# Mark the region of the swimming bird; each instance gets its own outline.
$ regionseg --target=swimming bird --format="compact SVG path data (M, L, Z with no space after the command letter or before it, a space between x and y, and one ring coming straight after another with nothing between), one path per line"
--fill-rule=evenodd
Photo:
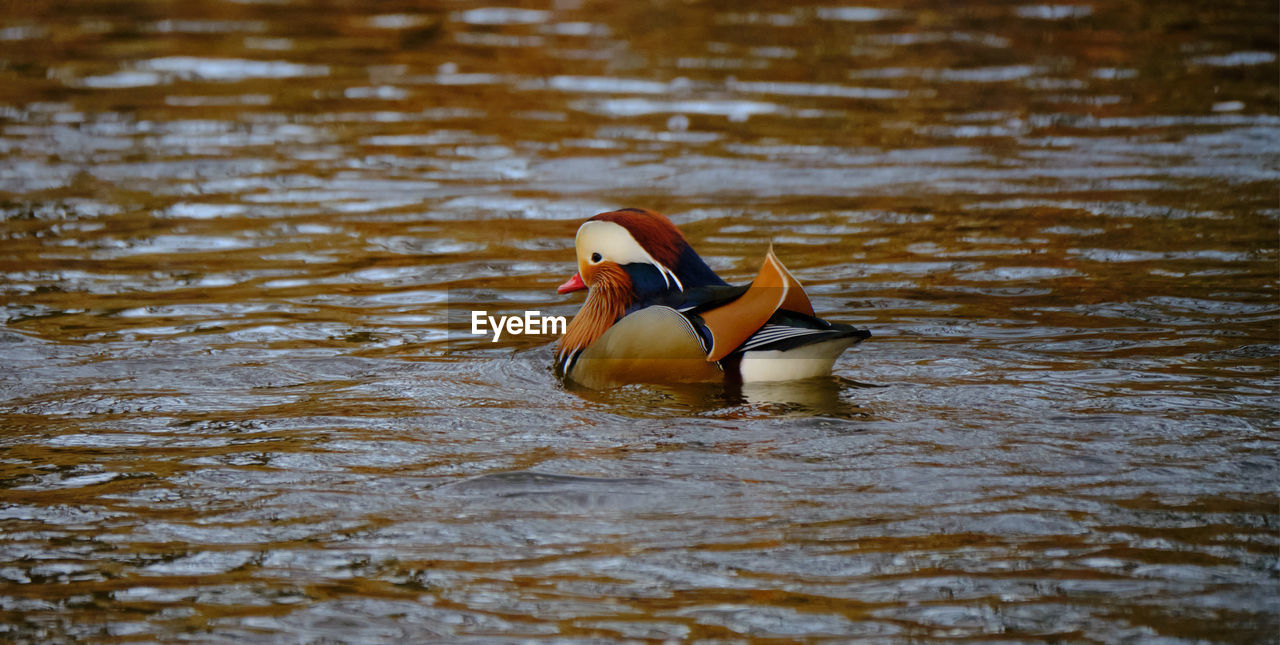
M648 209L628 208L594 215L579 227L575 241L578 271L556 290L562 294L588 289L587 298L557 344L554 369L561 378L596 390L632 383L663 383L723 381L749 383L810 378L829 374L836 358L849 347L869 337L871 332L817 318L802 286L768 248L759 273L750 285L730 286L711 269L666 216Z

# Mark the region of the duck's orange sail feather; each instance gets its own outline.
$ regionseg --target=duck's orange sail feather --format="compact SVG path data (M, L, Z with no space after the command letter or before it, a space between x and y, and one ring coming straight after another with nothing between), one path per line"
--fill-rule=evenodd
M813 316L814 312L811 304L800 283L776 257L770 246L758 275L744 294L726 305L700 313L704 323L711 332L714 341L706 360L718 361L729 355L765 324L776 311L783 309Z

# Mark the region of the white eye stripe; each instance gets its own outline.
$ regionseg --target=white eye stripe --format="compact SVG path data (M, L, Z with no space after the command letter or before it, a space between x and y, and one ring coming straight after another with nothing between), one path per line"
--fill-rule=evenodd
M603 260L609 260L622 265L633 263L647 263L655 267L662 276L666 285L670 286L674 282L677 288L683 292L683 286L672 270L655 260L634 238L627 229L616 223L602 220L586 221L578 230L575 243L580 265L593 264ZM600 255L602 260L596 260L595 255Z

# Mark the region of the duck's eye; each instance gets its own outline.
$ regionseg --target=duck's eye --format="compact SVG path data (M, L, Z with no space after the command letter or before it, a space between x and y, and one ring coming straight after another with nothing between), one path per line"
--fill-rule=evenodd
M603 259L600 253L596 252L591 255L591 261L594 265L594 263L598 263Z

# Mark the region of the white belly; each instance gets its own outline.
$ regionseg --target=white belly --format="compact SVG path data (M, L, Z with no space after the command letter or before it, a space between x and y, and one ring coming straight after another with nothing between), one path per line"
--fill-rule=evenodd
M839 338L818 343L807 345L784 351L749 351L744 353L740 365L742 383L767 382L803 379L829 375L835 360L843 351L859 339L853 338Z

